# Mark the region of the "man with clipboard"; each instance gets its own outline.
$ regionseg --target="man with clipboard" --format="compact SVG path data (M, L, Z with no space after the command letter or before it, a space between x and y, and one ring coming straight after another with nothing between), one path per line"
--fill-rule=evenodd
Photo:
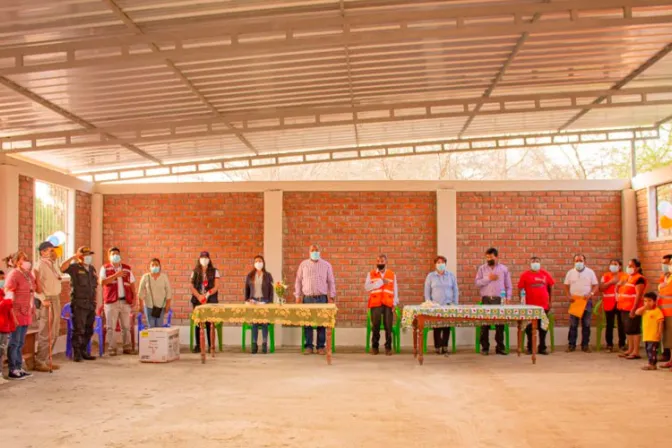
M590 353L589 340L590 342L590 328L592 312L592 299L596 294L598 290L598 280L593 270L585 266L586 257L582 254L578 254L574 256L574 268L568 271L564 281L565 291L568 297L570 297L569 320L570 326L569 331L567 352L575 352L577 343L579 322L581 322L582 333L581 344L583 352Z

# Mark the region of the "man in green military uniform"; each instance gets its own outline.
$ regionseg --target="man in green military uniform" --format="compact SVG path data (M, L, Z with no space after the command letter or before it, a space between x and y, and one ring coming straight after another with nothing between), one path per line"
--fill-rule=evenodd
M93 329L95 318L97 278L96 271L92 264L92 257L93 253L89 247L83 246L77 250L76 254L64 262L61 266L61 271L68 274L71 279L71 306L73 325L72 345L73 349L73 358L76 363L84 360L96 360L87 351L88 344L93 334Z

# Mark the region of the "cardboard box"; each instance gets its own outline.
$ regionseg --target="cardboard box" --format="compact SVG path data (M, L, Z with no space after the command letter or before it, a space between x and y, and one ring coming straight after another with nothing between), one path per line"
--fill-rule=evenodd
M180 353L179 328L151 328L140 331L139 349L140 361L154 363L166 363L179 359Z

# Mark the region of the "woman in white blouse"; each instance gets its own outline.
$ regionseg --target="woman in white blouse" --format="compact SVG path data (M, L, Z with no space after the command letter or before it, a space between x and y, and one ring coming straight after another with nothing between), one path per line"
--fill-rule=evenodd
M140 305L144 310L150 328L162 327L165 314L170 310L172 297L172 293L170 283L167 275L161 272L161 264L159 259L153 258L150 263L148 273L144 274L140 282L138 294L140 299Z

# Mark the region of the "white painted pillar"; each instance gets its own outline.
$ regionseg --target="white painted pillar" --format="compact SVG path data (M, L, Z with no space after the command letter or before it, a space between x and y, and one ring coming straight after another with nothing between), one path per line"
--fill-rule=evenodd
M19 244L19 170L15 165L11 164L11 160L4 156L0 156L0 258L3 258L9 254L18 250ZM5 266L0 266L0 269L5 270Z
M637 240L638 234L636 193L633 189L626 189L622 191L622 246L624 264L629 260L638 256L638 247Z
M266 269L272 274L275 281L282 281L283 265L283 192L279 190L264 191L264 256L266 263ZM283 340L283 331L281 325L276 325L275 330L275 342L277 347L282 346Z
M455 190L449 189L439 189L437 193L437 255L444 255L447 259L447 269L456 274L457 272L457 255L456 251L457 243L457 194Z
M96 269L103 265L104 256L103 237L103 195L99 193L93 193L91 200L91 235L89 245L94 253L93 258L93 264ZM97 302L102 304L102 288L99 287L97 294Z

